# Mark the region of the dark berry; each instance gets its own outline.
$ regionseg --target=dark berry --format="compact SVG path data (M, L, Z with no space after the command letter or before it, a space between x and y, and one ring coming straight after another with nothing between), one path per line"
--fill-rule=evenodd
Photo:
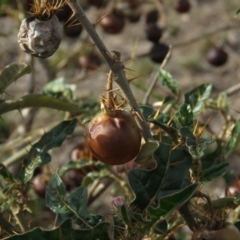
M67 4L65 5L56 12L56 15L59 20L59 21L64 22L68 21L70 18L72 14L72 11L70 7Z
M110 13L103 18L100 23L103 29L106 33L115 34L119 33L123 30L125 23L124 19L121 17L113 13Z
M83 29L82 25L80 23L76 22L75 22L73 23L72 23L69 25L64 26L64 31L65 35L71 38L78 37L81 33Z
M178 0L176 4L175 5L175 10L179 13L185 13L189 12L189 11L191 7L190 2L187 0Z
M146 13L145 21L147 24L150 23L155 23L158 21L159 15L159 11L157 9L153 9L149 11Z
M162 35L162 29L157 26L156 23L149 23L151 24L147 24L146 29L146 37L149 41L156 42L154 43L158 42Z
M169 46L165 45L166 44L157 43L155 44L154 44L150 51L149 55L150 55L151 60L157 63L162 63L166 56L169 50Z
M228 59L228 55L224 50L223 48L219 47L215 47L209 51L207 55L207 59L208 63L209 63L214 66L220 66L224 65L227 61Z
M78 61L80 68L87 70L94 70L100 66L102 62L101 61L100 57L97 54L93 53L87 53L89 54L85 54L80 56Z

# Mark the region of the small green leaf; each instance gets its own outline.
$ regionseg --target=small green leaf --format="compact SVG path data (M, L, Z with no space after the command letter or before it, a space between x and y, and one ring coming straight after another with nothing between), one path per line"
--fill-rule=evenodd
M8 86L22 76L26 74L32 73L31 72L31 67L28 65L24 63L12 63L4 68L0 74L0 93L3 93Z
M14 182L14 179L12 175L4 165L0 163L0 175L6 180L10 180L8 181Z
M50 82L44 86L43 90L44 94L48 95L48 96L60 98L62 97L64 98L66 97L71 99L74 100L76 99L76 85L74 84L69 84L65 83L63 76Z
M45 201L46 199L46 204L53 212L57 212L58 209L61 204L62 201L64 201L66 193L65 187L61 179L58 175L59 174L54 173L50 179L47 186L46 190L46 194Z
M84 112L84 109L73 104L67 102L63 100L58 99L44 95L38 94L29 94L17 100L10 100L2 101L0 104L0 115L1 115L10 111L24 109L22 108L37 107L44 107L58 110L63 111L72 112L70 113L78 114Z
M190 91L185 94L185 102L186 104L191 106L193 114L196 115L201 112L204 108L204 104L205 102L209 97L212 89L212 85L208 84L203 84L199 86Z
M148 120L149 118L153 118L156 112L157 111L153 108L147 105L139 105L139 108L145 119Z
M167 87L174 95L178 95L180 91L179 88L178 81L172 77L172 75L170 73L163 69L162 68L159 72L159 76L162 81L162 85Z
M72 134L77 124L77 119L73 119L71 120L63 121L51 130L43 135L41 139L36 143L33 145L28 155L28 156L23 159L23 166L19 174L19 178L21 182L25 183L31 180L34 170L39 166L46 164L51 161L51 157L48 153L49 150L53 148L61 146L62 143L68 135Z
M223 175L227 170L229 166L229 163L227 162L222 162L222 163L215 165L214 166L207 169L203 171L201 176L200 177L200 181L210 181L214 179Z
M232 130L230 139L227 141L226 148L226 156L229 156L231 152L233 152L239 144L240 142L240 120L238 120L235 125L233 129Z
M238 8L235 14L235 18L236 17L240 14L240 8Z
M179 113L178 119L180 123L184 126L191 126L193 123L193 113L191 108L189 104L183 103L179 108L178 115Z
M194 135L190 130L188 127L184 127L180 129L180 133L182 137L186 138L186 139L185 143L189 150L189 152L192 156L194 158L198 158L203 156L204 154L204 150L205 150L208 143L211 142L211 139L206 137L204 139L203 137L199 138Z

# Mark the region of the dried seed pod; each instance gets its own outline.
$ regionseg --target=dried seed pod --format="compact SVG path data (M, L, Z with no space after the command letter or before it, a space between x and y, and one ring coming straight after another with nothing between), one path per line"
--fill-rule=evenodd
M42 3L35 1L34 3L32 16L27 18L22 21L19 31L18 36L18 41L20 46L22 50L36 57L43 58L51 57L58 48L61 42L62 28L61 24L56 16L55 17L56 10L62 7L63 3L56 4L50 3L46 1Z

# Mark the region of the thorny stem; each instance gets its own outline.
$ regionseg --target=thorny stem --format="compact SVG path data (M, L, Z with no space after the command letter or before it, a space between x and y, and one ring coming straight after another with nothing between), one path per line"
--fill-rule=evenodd
M179 210L178 210L181 215L184 219L190 230L194 231L194 230L198 229L198 225L192 214L192 213L189 207L189 202L187 202L182 206L181 206Z
M108 75L108 79L106 88L107 92L107 105L108 109L112 109L114 108L113 95L112 89L113 83L113 73L110 69L110 71Z
M120 59L114 57L110 53L100 38L95 29L86 16L83 10L79 4L74 0L68 0L68 4L82 25L86 30L90 36L105 59L113 73L113 77L115 81L118 85L123 94L124 97L128 102L134 111L138 113L136 119L144 137L145 141L152 138L151 132L149 127L147 123L141 113L135 98L130 88L129 83L126 77L124 70L124 66Z

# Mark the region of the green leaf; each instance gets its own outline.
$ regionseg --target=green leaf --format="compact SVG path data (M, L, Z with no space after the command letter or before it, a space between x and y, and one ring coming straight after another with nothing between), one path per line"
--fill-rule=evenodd
M178 115L179 113L178 119L180 123L184 126L191 126L193 123L193 113L191 108L189 104L183 103L179 108Z
M156 113L156 110L153 108L147 105L139 105L139 108L145 119L148 120L149 118L153 118Z
M0 74L0 93L3 93L8 86L22 76L26 74L31 73L31 67L28 65L24 63L12 63L4 68Z
M148 214L149 212L150 220L148 224L150 228L151 227L160 219L164 219L175 210L177 209L183 204L190 199L197 190L199 188L199 184L196 183L189 186L185 188L180 191L176 192L173 194L159 199L159 203L157 208L150 206L147 208Z
M235 125L233 129L232 130L230 139L227 141L226 148L226 156L229 156L231 152L233 152L239 144L240 142L240 120L238 120Z
M135 160L136 163L141 164L151 161L153 158L152 156L154 151L158 148L159 144L158 141L150 140L149 140L145 143L144 143L140 150L140 152L138 154L136 159Z
M211 142L211 139L206 137L204 139L203 137L199 138L194 135L190 130L188 127L184 127L180 129L180 133L182 137L186 138L186 139L185 143L189 150L189 152L192 156L194 158L199 158L203 156L204 154L204 150L205 150L208 143Z
M191 156L187 152L180 148L177 148L173 150L171 145L161 142L158 148L154 153L153 156L157 163L157 167L151 170L141 169L136 168L129 171L128 176L130 185L136 196L134 200L131 204L132 206L143 210L147 207L153 198L157 197L157 199L161 197L175 192L189 184L185 179L188 175L188 171L191 165Z
M235 18L236 17L240 14L240 8L238 8L235 14Z
M105 165L103 163L99 162L91 161L83 159L79 159L79 160L75 162L76 161L70 161L63 165L61 167L58 171L58 173L60 176L64 174L68 171L74 169L83 169L87 167L92 167L92 169L96 171L97 169L101 170L100 169L104 168Z
M75 93L76 89L76 85L74 84L69 84L65 83L63 76L50 82L44 86L43 90L44 94L48 95L48 96L60 98L62 97L64 98L66 97L71 99L74 100L76 99Z
M0 175L6 180L10 180L8 181L14 182L14 179L12 175L4 165L0 163Z
M31 180L34 170L39 166L41 166L50 162L51 161L51 157L48 153L49 150L53 148L61 146L62 143L68 135L72 134L77 124L77 119L73 119L71 120L63 121L51 130L43 135L41 139L36 143L32 146L28 155L28 156L23 159L23 166L19 174L19 178L21 182L25 183Z
M227 170L229 166L229 163L227 162L222 162L222 163L215 165L214 166L207 169L203 171L200 177L200 181L210 181L214 179L223 175Z
M212 89L212 85L208 84L203 84L198 87L190 91L185 94L185 102L186 104L191 106L193 114L196 115L201 112L204 108L204 104L205 102L209 97Z
M39 240L75 240L79 239L84 240L110 240L110 238L108 232L110 227L110 223L101 223L95 227L91 229L85 230L77 230L72 228L72 225L71 220L67 220L60 226L56 228L49 230L42 229L40 228L36 228L27 232L4 238L4 240L34 240L32 239Z
M167 87L174 95L178 95L180 91L179 88L178 81L172 77L172 75L170 73L163 69L162 68L159 72L159 77L162 81L162 85Z
M67 102L63 100L58 99L44 95L38 94L29 94L17 100L7 100L0 103L0 115L13 110L19 110L24 108L35 107L44 107L58 110L70 112L76 114L78 114L84 112L84 109L73 104Z
M65 220L70 219L74 222L80 226L85 229L90 228L97 225L104 221L103 217L97 215L93 215L88 212L87 205L87 189L81 186L74 190L70 195L66 196L65 188L60 178L56 172L51 178L48 184L46 191L46 204L53 212L57 214L56 223L58 225L62 224Z
M60 204L64 201L66 193L65 187L61 179L58 175L59 174L54 173L50 179L47 186L46 191L46 196L45 198L46 204L53 212L57 212L58 209Z

